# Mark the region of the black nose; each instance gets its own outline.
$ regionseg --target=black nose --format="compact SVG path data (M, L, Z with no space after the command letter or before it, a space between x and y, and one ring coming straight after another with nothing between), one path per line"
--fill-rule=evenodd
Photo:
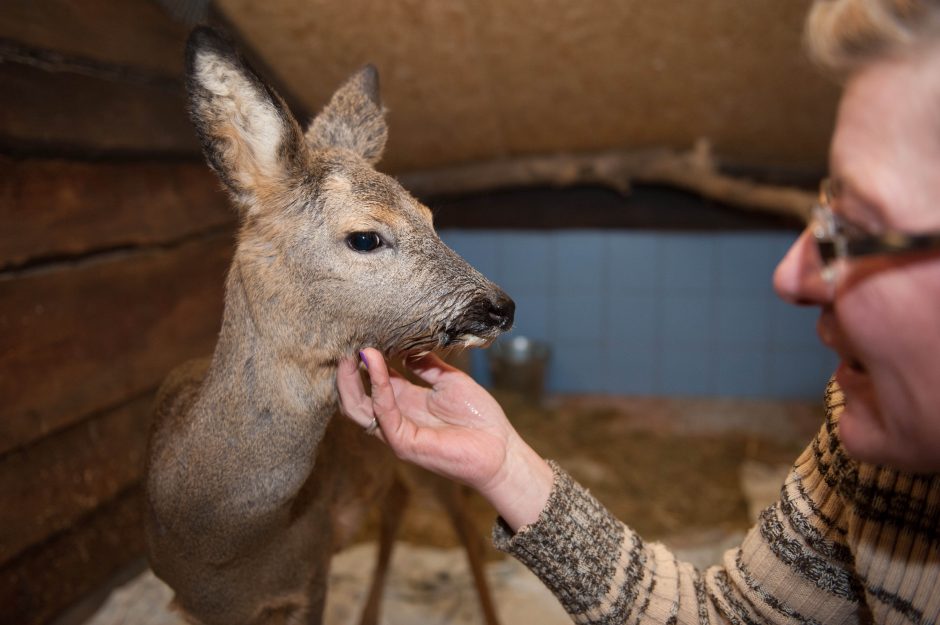
M514 301L504 294L500 294L495 301L491 303L488 313L489 317L500 330L508 330L513 326L515 306Z

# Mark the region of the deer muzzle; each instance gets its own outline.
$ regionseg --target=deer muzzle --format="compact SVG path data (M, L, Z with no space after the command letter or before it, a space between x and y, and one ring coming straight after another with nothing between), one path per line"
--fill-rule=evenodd
M487 344L498 335L511 329L514 321L515 303L503 291L497 291L493 294L475 299L471 303L453 323L446 328L442 342L444 347L463 343L466 347L473 347Z

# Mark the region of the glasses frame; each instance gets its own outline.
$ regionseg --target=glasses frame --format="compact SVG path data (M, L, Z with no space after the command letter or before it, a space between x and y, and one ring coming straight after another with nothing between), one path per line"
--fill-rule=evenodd
M818 200L812 210L811 231L814 237L824 267L828 270L835 261L878 255L893 256L919 252L940 250L940 231L914 234L895 231L887 231L876 234L867 233L832 210L834 181L827 177L821 182Z

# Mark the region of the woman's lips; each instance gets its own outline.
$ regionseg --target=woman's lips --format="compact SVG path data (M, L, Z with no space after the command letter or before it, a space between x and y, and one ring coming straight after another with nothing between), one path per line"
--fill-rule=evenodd
M854 358L844 359L848 367L854 371L858 373L863 374L867 373L867 369L864 366L858 359Z
M866 385L869 381L869 377L866 370L862 367L856 366L843 359L839 364L835 372L835 379L844 390L856 390Z
M817 324L817 331L822 343L832 350L840 357L842 364L850 371L856 374L862 375L867 373L867 369L860 359L856 356L854 350L849 347L848 343L837 329L833 318L831 314L828 315L824 313L820 318Z

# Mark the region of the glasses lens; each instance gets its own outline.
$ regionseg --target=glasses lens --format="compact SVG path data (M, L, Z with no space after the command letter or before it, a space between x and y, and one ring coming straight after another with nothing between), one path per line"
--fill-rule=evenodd
M835 238L837 234L837 228L833 214L826 205L820 203L813 208L811 229L817 244L821 257L824 262L828 262L832 260L836 257L837 247L835 243Z
M831 185L828 180L824 180L820 188L819 201L813 208L812 232L815 239L822 266L821 273L823 280L830 285L834 283L836 276L835 262L840 255L840 250L844 248L839 243L840 228L836 217L830 208L829 201L831 197Z
M822 261L824 265L830 265L837 257L837 246L833 241L817 239L817 247Z

